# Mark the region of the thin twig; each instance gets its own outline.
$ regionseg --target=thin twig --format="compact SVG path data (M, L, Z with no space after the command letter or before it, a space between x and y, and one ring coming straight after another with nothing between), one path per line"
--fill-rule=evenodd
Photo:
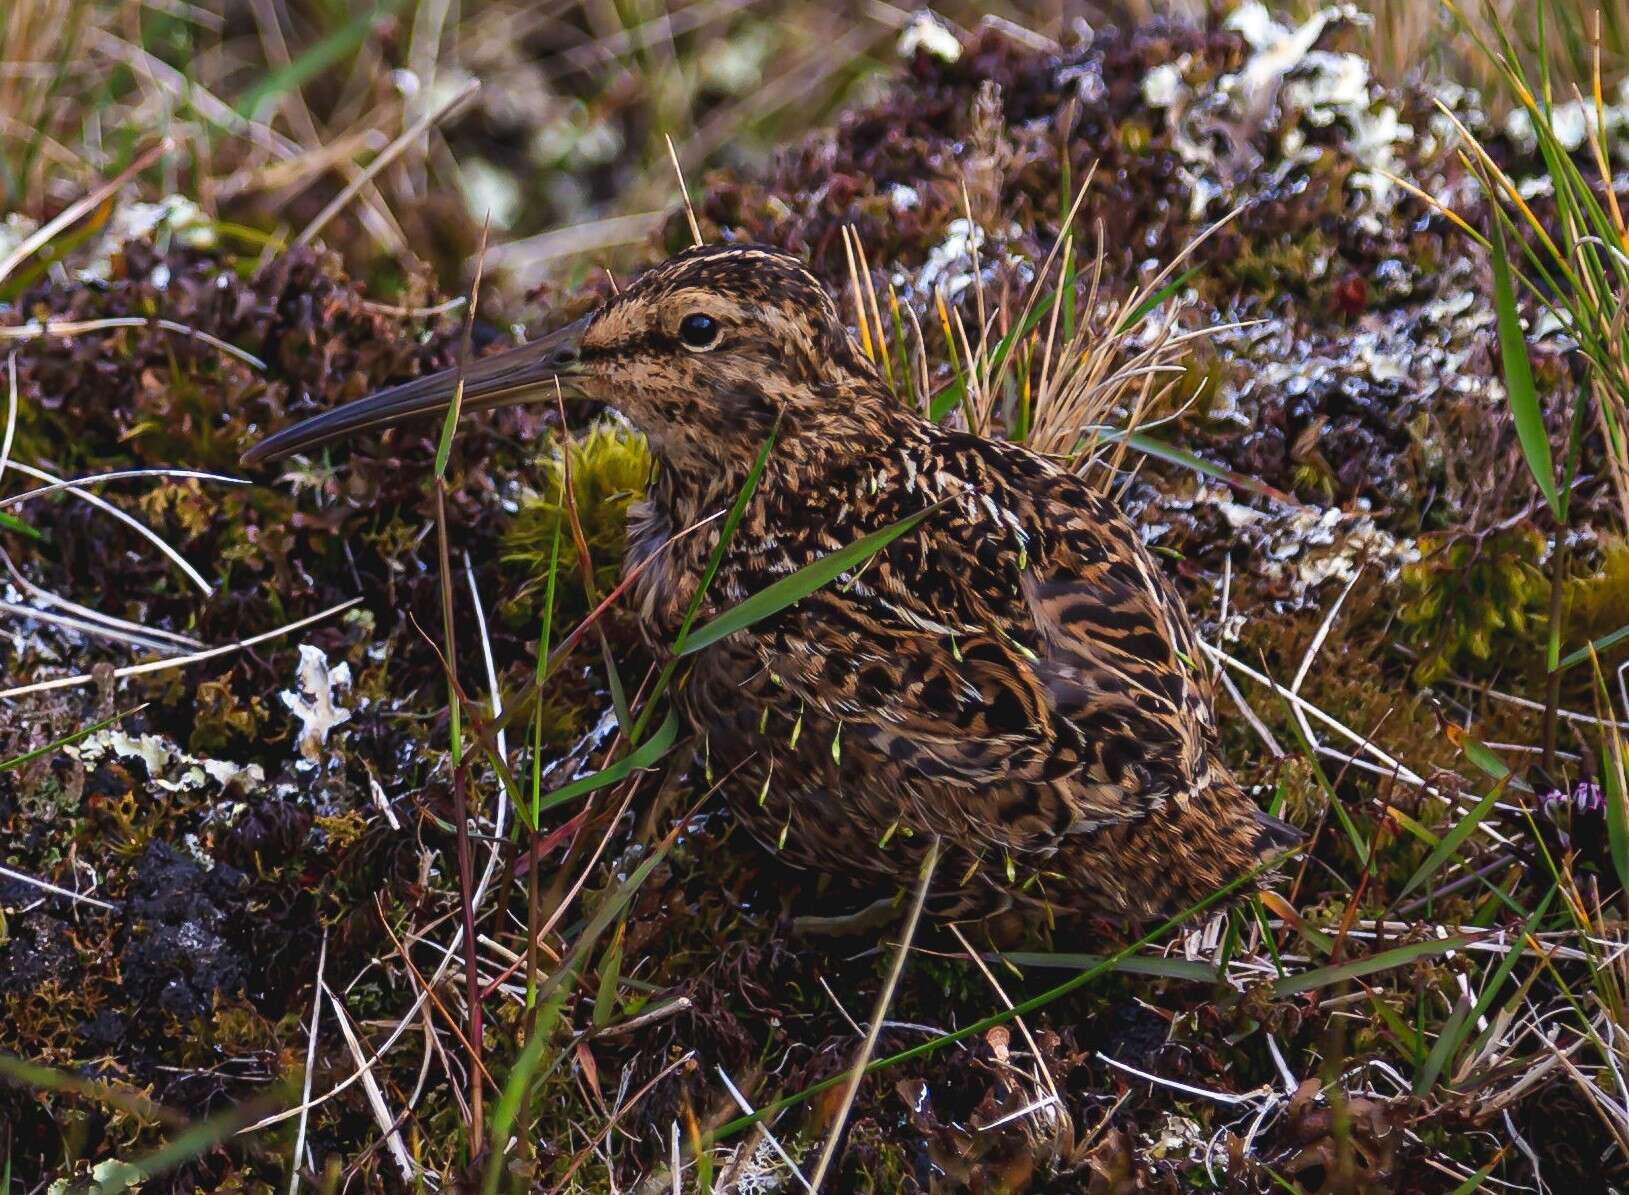
M760 1123L757 1127L763 1134L765 1139L805 1190L813 1192L813 1188L796 1163L766 1124ZM755 1110L722 1067L715 1065L715 1069L737 1107L744 1113L749 1115L754 1114Z
M970 945L959 926L952 922L948 927L1007 1009L1012 1009L1013 1002L983 959ZM1030 1049L1038 1070L1054 1100L1061 1100L1061 1094L1039 1047L1023 1017L1019 1016L1014 1018Z
M872 1056L920 920L932 878L939 859L941 840L936 834L930 842L922 864L918 884L898 949L883 987L880 991L866 1038L850 1072L841 1103L810 1184L811 1195L816 1195L833 1161L842 1137L845 1124Z
M555 1195L564 1190L580 1166L616 1126L622 1115L638 1103L661 1081L676 1070L689 1064L694 1056L694 1051L690 1051L671 1062L640 1088L624 1103L619 1105L589 1143L575 1156L562 1177L550 1190L550 1195Z
M314 624L356 606L362 599L358 597L338 604L318 613L267 632L218 647L182 656L147 662L115 669L111 678L118 679L187 666L256 645ZM1 690L0 699L17 697L43 692L95 683L98 679L93 673L83 673Z
M94 493L70 485L67 492L125 524L151 543L181 571L205 597L212 597L215 589L179 552L152 529L133 516ZM63 480L48 472L13 460L9 468L36 479L56 483Z
M39 606L64 610L90 622L97 623L136 638L150 639L158 643L196 650L202 650L206 645L196 638L122 619L76 603L34 583L24 576L10 555L0 548L0 564L10 575L13 582Z
M442 614L442 654L448 682L450 752L456 838L456 861L462 918L468 1026L466 1042L470 1058L470 1136L473 1141L484 1141L484 1091L479 1077L482 1071L483 1021L478 945L475 928L475 892L469 827L468 770L462 758L461 689L458 676L449 536L446 512L446 465L457 429L476 317L488 226L483 227L460 350L456 386L438 446L434 478L435 515L439 584Z
M501 724L504 711L501 690L498 681L487 622L470 555L467 550L463 554L465 572L480 636L484 665L491 698L490 703L493 720L499 724L494 735L499 756L507 760L508 756L505 732ZM498 788L497 808L494 816L493 845L481 877L475 888L474 903L479 906L492 881L499 862L508 808L508 790L501 783Z
M19 393L16 360L16 350L8 356L8 411L3 440L0 440L0 480L3 480L13 443L19 404Z
M172 320L155 317L120 316L76 321L32 321L23 324L0 327L0 340L30 340L44 338L70 338L99 331L127 328L153 327L195 339L263 372L269 367L258 357L214 335Z
M110 481L152 477L207 480L230 485L247 485L252 484L245 479L196 470L171 468L142 468L138 469L118 470L84 477L62 480L11 496L0 499L0 509L7 509L37 497L65 490L79 490L89 485ZM20 468L14 461L11 467Z
M96 620L86 619L40 607L17 604L0 600L0 614L25 619L32 619L45 624L77 632L86 636L104 639L161 653L175 653L183 649L159 638L153 638Z
M693 245L698 247L702 245L703 241L694 209L692 205L683 171L671 135L667 135L666 144L670 160L676 175L692 238Z
M300 1159L305 1147L312 1082L314 1073L325 982L324 976L328 935L325 927L322 937L316 971L316 980L302 1088L301 1110L299 1115L290 1171L289 1195L297 1195L299 1187Z
M111 911L118 911L118 906L96 898L87 896L34 877L0 866L0 876L68 899L77 903L87 904Z
M1095 1057L1110 1066L1154 1084L1192 1095L1228 1104L1253 1104L1263 1098L1277 1099L1277 1095L1269 1086L1241 1094L1211 1090L1168 1079L1129 1065L1098 1051Z
M405 1182L412 1185L416 1172L416 1167L400 1135L397 1119L391 1114L384 1100L384 1093L369 1067L364 1066L361 1046L351 1025L348 1013L340 999L325 984L319 989L326 994L334 1009L339 1026L352 1055L358 1065L368 1102L384 1136L387 1148L398 1167ZM302 1100L302 1109L309 1106Z
M166 137L140 154L117 176L66 207L56 216L23 240L0 262L0 281L4 281L18 266L55 237L116 194L129 182L156 161L172 147L171 141Z
M310 222L295 239L294 246L305 246L311 242L328 222L355 198L357 194L430 128L466 102L480 87L479 80L471 79L466 85L437 107L426 113L400 134Z
M682 1012L686 1012L693 1008L693 1001L688 996L680 996L656 1007L640 1013L624 1021L593 1032L593 1036L595 1040L620 1036L635 1032L655 1022Z

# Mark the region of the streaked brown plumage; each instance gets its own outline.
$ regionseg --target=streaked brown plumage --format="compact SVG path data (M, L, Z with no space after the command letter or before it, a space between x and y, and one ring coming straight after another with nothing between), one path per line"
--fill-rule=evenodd
M531 345L471 364L465 375L468 410L554 396L556 382L568 396L609 402L647 435L660 465L651 492L633 514L626 565L648 564L631 590L652 650L666 652L719 535L719 521L672 543L673 534L730 506L778 418L776 446L701 609L705 619L824 554L940 501L945 505L853 574L698 654L673 697L743 823L772 849L806 868L892 880L913 877L932 834L946 844L936 891L958 890L967 909L1017 900L1144 918L1180 911L1295 841L1295 831L1258 812L1218 758L1211 689L1181 604L1124 517L1076 476L1022 447L936 426L897 404L847 333L828 294L795 259L765 248L725 246L693 249L657 267L589 317ZM274 457L448 403L451 373L409 383L272 436L249 459Z

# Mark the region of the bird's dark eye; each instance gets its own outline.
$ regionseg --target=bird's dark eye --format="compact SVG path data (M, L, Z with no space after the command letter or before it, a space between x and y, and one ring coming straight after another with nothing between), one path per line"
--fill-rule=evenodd
M720 329L718 321L711 316L703 313L693 313L684 317L679 326L679 335L685 346L695 350L703 350L713 347L719 338Z

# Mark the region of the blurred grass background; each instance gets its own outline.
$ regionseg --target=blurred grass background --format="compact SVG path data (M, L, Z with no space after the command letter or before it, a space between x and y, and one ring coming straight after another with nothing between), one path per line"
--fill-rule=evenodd
M667 142L692 185L715 165L749 170L784 145L880 89L914 11L880 0L815 5L774 0L709 0L672 4L643 0L383 0L250 0L235 4L161 0L15 0L0 13L0 208L15 241L22 219L43 220L119 171L161 136L172 141L160 167L144 176L151 197L186 196L217 235L269 251L287 242L349 186L361 191L322 238L380 293L402 292L415 274L432 275L445 291L464 286L484 220L491 218L491 272L519 289L619 258L626 247L644 244L678 191ZM953 29L1000 21L1030 44L1076 44L1104 24L1217 19L1240 5L1192 0L971 4L953 0L935 11ZM1486 86L1492 69L1454 30L1448 6L1419 0L1366 0L1371 51L1382 79L1400 81L1416 71ZM1545 50L1564 79L1588 78L1592 0L1561 0L1551 6ZM1605 77L1614 84L1624 71L1629 1L1609 0L1599 10ZM1287 20L1317 10L1311 0L1277 0L1268 7ZM1518 0L1495 0L1480 19L1504 21Z

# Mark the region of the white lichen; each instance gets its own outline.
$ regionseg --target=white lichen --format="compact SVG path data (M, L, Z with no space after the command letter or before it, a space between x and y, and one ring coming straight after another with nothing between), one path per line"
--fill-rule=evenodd
M348 663L343 662L331 669L326 656L320 649L308 644L301 644L295 689L282 691L278 696L302 725L296 744L302 757L313 762L320 762L330 730L350 720L351 712L338 703L335 692L349 690L352 682Z
M1356 164L1345 180L1358 225L1375 231L1401 194L1390 178L1400 170L1397 148L1415 137L1372 77L1368 60L1359 54L1316 49L1321 37L1338 24L1364 24L1370 19L1351 4L1329 5L1294 27L1279 23L1262 3L1251 0L1236 7L1223 24L1242 36L1252 51L1241 68L1194 89L1185 82L1187 63L1182 59L1153 68L1142 82L1143 98L1150 108L1167 111L1173 146L1182 162L1190 197L1190 219L1202 219L1214 205L1234 202L1261 189L1262 173L1275 185L1318 162L1328 152L1338 152ZM1265 131L1277 151L1265 160L1256 147Z
M896 213L911 210L919 206L920 202L920 194L917 188L903 184L895 183L890 186L888 193L891 207Z
M959 60L962 54L962 47L957 35L929 10L924 9L917 12L901 33L897 46L899 56L906 59L914 58L919 50L948 63L953 63Z
M105 757L141 762L153 786L168 792L183 792L201 789L212 783L224 791L236 788L255 788L265 783L264 771L258 764L240 765L228 761L198 757L184 751L172 740L156 734L131 735L114 726L100 731L64 748L65 752L89 768Z
M1166 63L1155 67L1144 77L1141 88L1144 101L1150 108L1163 109L1173 107L1181 96L1184 85L1182 66L1178 63Z
M166 239L185 248L206 249L214 246L217 238L215 223L195 201L184 196L172 195L155 202L127 202L117 206L97 243L96 253L76 271L83 281L105 281L111 277L113 258L121 253L128 244L141 241L161 242ZM160 269L150 279L160 290L169 283L168 269Z
M927 260L917 274L914 286L919 293L929 294L939 289L948 300L958 294L973 281L973 254L984 246L985 232L965 218L957 218L948 225L944 239L930 251Z

